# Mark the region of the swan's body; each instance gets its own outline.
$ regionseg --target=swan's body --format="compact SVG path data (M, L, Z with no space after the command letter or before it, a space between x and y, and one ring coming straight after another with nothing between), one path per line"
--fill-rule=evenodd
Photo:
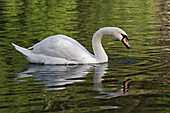
M80 64L99 63L103 63L108 61L108 57L103 48L101 44L101 40L104 35L112 36L120 40L124 39L124 35L127 39L127 34L122 30L120 28L114 27L106 27L98 30L94 35L92 40L92 44L94 52L95 55L94 55L89 52L79 43L75 40L67 36L63 35L59 35L51 36L45 39L31 47L27 49L20 47L12 43L15 48L19 51L26 57L29 62L33 63L52 64ZM130 49L130 46L129 45L125 45L128 46ZM34 50L29 50L32 49Z

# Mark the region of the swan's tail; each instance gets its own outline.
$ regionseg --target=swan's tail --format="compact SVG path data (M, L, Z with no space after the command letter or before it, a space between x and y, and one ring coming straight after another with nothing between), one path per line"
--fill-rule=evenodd
M30 56L31 52L31 50L26 49L17 45L13 43L11 43L15 48L17 50L23 54L26 58Z

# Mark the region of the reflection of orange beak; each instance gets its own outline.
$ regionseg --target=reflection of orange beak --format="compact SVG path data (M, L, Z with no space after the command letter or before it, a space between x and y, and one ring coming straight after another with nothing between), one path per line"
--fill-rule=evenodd
M127 93L129 88L130 83L132 79L130 79L132 78L128 79L124 82L123 83L123 87L124 85L123 89L124 93Z
M128 42L127 38L123 38L122 42L129 50L130 48L130 46Z

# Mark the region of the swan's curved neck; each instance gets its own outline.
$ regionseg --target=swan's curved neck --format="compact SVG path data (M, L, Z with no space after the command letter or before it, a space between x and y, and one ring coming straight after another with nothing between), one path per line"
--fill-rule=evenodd
M92 45L95 56L99 63L100 61L102 63L103 62L107 62L108 61L108 57L103 47L102 46L101 42L102 38L104 35L103 29L102 31L101 29L97 31L96 32L93 36L92 41Z

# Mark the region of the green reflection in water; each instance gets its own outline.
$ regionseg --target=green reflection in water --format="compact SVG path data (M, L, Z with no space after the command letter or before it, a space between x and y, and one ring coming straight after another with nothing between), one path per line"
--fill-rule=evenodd
M167 32L167 23L166 19L161 20L163 18L167 18L166 14L168 10L162 10L169 4L165 1L141 0L110 0L112 1L104 0L93 1L87 0L52 0L48 1L38 0L0 0L1 17L0 18L0 67L1 65L0 74L0 112L70 112L68 113L75 112L130 112L168 112L169 110L169 70L168 62L169 64L169 44ZM84 72L88 73L80 79L84 82L78 82L61 86L62 87L66 87L66 89L58 91L52 90L48 90L54 88L61 88L58 86L49 86L44 83L48 79L38 80L37 73L44 74L41 71L29 73L25 73L26 77L16 78L17 74L21 72L26 67L27 63L23 55L15 50L10 43L13 42L23 47L29 47L49 36L59 34L67 35L74 38L87 48L91 52L93 52L91 46L91 39L95 31L104 26L115 26L120 27L126 31L129 36L129 42L133 48L129 51L118 41L109 37L104 37L103 44L109 57L108 69L104 69L108 72L102 78L102 90L94 91L94 68ZM108 97L108 92L121 91L121 85L127 78L131 78L132 80L129 91L130 95L126 96L121 95L115 98L113 97L109 99L97 98L96 97ZM44 76L52 73L45 73ZM164 31L159 31L160 27ZM160 21L158 17L161 17Z

